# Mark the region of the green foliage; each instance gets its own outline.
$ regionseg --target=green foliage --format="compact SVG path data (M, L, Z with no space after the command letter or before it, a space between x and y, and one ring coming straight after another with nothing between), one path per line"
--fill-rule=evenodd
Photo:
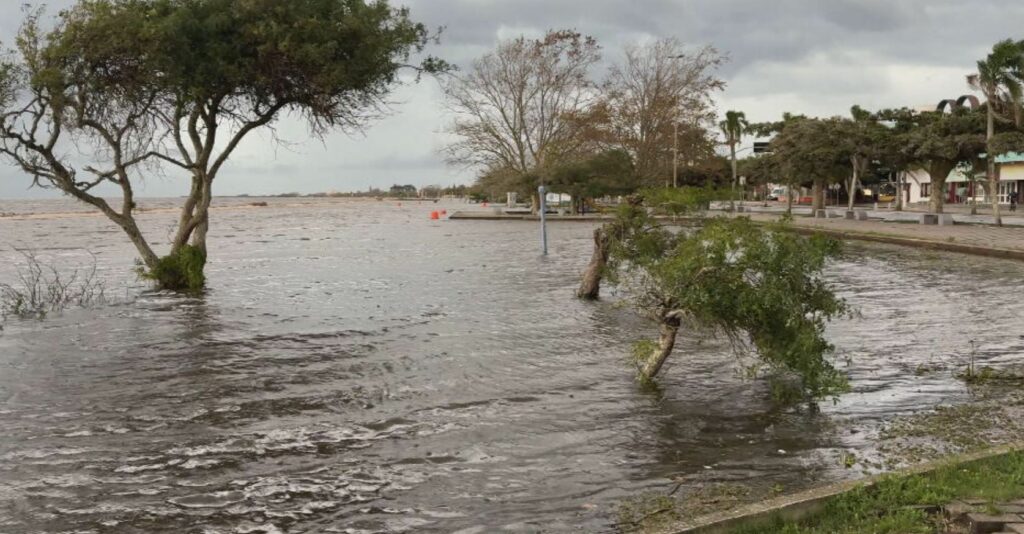
M200 249L189 245L185 245L177 251L167 256L160 258L157 264L150 270L141 272L142 277L156 282L160 289L177 291L198 292L204 288L205 284L204 268L206 261L206 257Z
M609 150L591 156L583 160L562 165L553 171L548 185L550 191L567 194L577 199L597 198L610 195L624 195L633 193L637 188L632 158L623 150Z
M775 183L782 181L780 165L780 158L773 153L764 153L766 154L753 155L738 161L739 172L741 176L745 176L747 181L747 185L763 185Z
M319 125L345 126L355 110L376 104L396 80L398 72L412 52L421 52L430 37L425 27L410 20L406 8L392 8L385 0L295 0L287 2L272 0L83 0L62 15L61 25L48 52L54 64L76 66L100 74L96 81L123 90L152 89L181 101L213 104L210 114L281 106L292 107ZM429 71L443 70L448 66L431 58L420 67Z
M839 182L849 174L850 158L850 150L848 138L851 132L846 120L839 118L822 119L812 118L801 118L787 121L781 131L772 142L775 157L780 166L781 174L788 178L785 182L792 185L814 181L829 183Z
M641 312L661 318L670 311L680 315L685 326L726 335L741 353L752 349L772 375L776 393L790 401L795 391L802 398L815 399L837 394L846 388L846 379L827 359L833 348L824 338L825 322L848 311L845 302L836 297L820 275L827 260L839 252L839 242L819 236L804 239L782 224L767 228L745 219L710 218L696 231L671 232L657 223L641 205L623 206L616 221L607 227L610 234L609 281L629 287Z
M504 202L506 198L506 193L513 192L517 193L521 202L528 201L536 191L536 185L538 181L535 176L529 175L525 176L515 170L507 168L494 168L483 171L478 177L470 189L470 197L478 201Z
M417 188L413 185L409 184L405 185L400 185L396 184L391 186L389 190L389 194L394 197L413 197L417 196L418 192Z
M927 515L920 507L945 505L956 499L979 499L997 503L1024 497L1024 452L1013 452L1005 455L963 464L948 464L929 474L886 478L869 487L861 487L830 500L822 511L798 521L786 521L777 517L767 523L739 527L732 531L738 534L782 533L797 534L855 533L898 534L914 532L926 533L937 532L941 524L941 518Z
M1002 132L994 135L988 142L987 153L998 155L1014 152L1024 152L1024 133L1020 132Z
M709 207L711 202L718 200L725 200L729 198L728 191L717 190L709 185L702 188L685 186L678 188L652 188L644 189L640 194L645 204L658 212L675 216L693 215L706 211Z

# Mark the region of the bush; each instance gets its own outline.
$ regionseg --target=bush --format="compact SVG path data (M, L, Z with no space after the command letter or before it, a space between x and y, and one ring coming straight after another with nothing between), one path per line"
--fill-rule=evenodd
M0 283L0 320L10 317L43 319L48 314L62 311L70 307L87 307L107 303L104 283L97 279L95 257L92 266L88 269L77 269L63 273L53 265L46 265L38 259L33 251L19 250L24 260L24 265L17 267L16 281L12 284Z
M205 278L204 269L206 261L206 256L200 249L186 244L179 250L159 259L157 264L150 270L141 272L142 277L149 280L155 281L160 289L178 291L199 292L205 287Z
M641 192L645 204L658 212L676 216L699 214L709 209L710 203L716 200L724 200L728 198L728 193L709 187L702 188L685 186L678 188L654 188L646 189Z

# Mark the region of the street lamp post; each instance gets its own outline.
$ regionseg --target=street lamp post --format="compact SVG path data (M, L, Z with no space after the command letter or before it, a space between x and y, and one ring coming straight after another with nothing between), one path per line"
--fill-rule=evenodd
M673 188L678 188L678 122L673 121L673 181Z
M546 227L546 189L544 185L539 185L538 192L540 199L540 217L541 225L542 247L542 254L547 257L548 253L548 245Z
M732 169L732 186L731 203L734 204L736 195L735 194L737 183L739 179L737 167L737 158L735 156L745 151L753 149L755 147L751 146L732 152L731 171ZM730 211L735 211L735 206L732 204ZM745 178L743 183L739 185L744 185L744 197L745 195ZM743 200L741 200L739 205L743 206Z
M673 175L672 188L678 188L678 116L673 119ZM668 57L673 60L686 58L685 54L680 54L678 55ZM678 113L678 109L674 112Z

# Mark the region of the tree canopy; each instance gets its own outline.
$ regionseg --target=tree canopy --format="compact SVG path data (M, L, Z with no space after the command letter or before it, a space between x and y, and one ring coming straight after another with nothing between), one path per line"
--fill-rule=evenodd
M175 276L159 281L167 287L172 280L202 281L213 181L241 141L251 132L271 125L283 112L303 117L315 135L332 129L355 130L385 110L385 98L399 80L400 69L411 66L418 72L435 72L448 68L442 61L429 57L416 66L407 64L412 54L422 52L432 37L424 26L411 20L407 9L391 7L386 0L250 0L81 0L58 16L52 32L41 31L38 12L30 13L18 39L19 53L0 66L0 153L31 175L38 185L56 188L99 209L126 231L151 274L162 261L134 223L133 182L142 176L141 164L158 162L179 170L189 178L190 187L163 271L185 264L199 269L199 276ZM92 146L95 163L77 168L58 151L61 142ZM119 187L125 200L120 210L110 206L92 190L105 182ZM92 180L78 179L82 171L94 175ZM189 262L178 261L188 246Z
M606 270L610 281L627 287L637 309L659 323L660 337L657 342L640 342L634 350L641 379L654 379L673 351L679 329L699 335L720 335L729 340L740 355L756 354L761 366L776 378L799 377L795 390L786 379L775 381L776 393L789 399L799 392L812 399L835 394L845 388L845 378L828 360L833 347L823 336L826 322L847 312L847 305L831 291L821 274L827 260L838 253L839 242L820 236L805 238L780 226L765 229L744 218L710 218L694 231L671 231L657 222L643 205L631 204L622 207L616 220L606 227L611 240Z

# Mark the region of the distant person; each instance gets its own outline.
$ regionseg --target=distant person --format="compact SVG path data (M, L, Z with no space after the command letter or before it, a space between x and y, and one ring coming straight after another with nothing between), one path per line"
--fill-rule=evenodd
M1017 207L1017 195L1018 194L1014 193L1008 196L1010 196L1010 212L1015 212Z

